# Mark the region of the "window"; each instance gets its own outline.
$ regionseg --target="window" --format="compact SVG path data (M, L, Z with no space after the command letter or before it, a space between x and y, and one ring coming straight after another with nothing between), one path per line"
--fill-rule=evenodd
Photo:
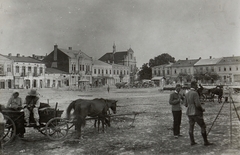
M104 70L102 68L102 74L104 74Z
M236 71L238 71L238 66L236 66Z
M0 74L4 74L4 65L2 64L0 64Z
M214 67L211 67L211 71L214 72Z
M114 73L114 76L116 74L115 69L113 73Z
M34 74L36 77L37 73L37 67L34 67Z
M99 75L101 71L99 70L101 69L98 69L98 73Z
M167 75L169 75L169 70L167 70ZM186 72L186 69L185 70Z
M11 72L11 65L7 65L7 72Z
M106 74L108 74L108 70L106 68Z
M40 74L44 73L43 72L43 68L41 66L40 68Z
M177 73L176 68L174 72L176 75Z
M224 71L226 71L226 67L224 67Z
M124 69L124 74L125 76L126 72Z
M119 75L119 70L117 70L117 75Z
M31 72L31 67L29 65L28 70L28 72ZM18 67L18 71L19 70L19 66L15 66ZM19 71L17 72L19 73ZM16 70L17 70L17 69L16 68Z
M221 67L219 67L219 71L221 71Z
M22 68L22 76L25 76L26 74L26 67L24 65Z
M108 70L110 71L110 75L111 73L112 75L111 70Z
M82 65L79 65L79 71L82 71Z
M94 69L94 74L96 74L96 69Z
M154 75L156 75L157 74L155 69L154 71Z
M229 67L229 71L231 71L231 67Z
M19 66L16 66L16 73L19 73ZM31 68L30 66L30 70L31 72Z
M208 67L206 67L206 71L208 71Z

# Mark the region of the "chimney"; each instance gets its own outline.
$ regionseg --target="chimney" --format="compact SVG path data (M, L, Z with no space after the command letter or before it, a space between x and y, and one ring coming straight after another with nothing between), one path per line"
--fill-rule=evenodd
M112 62L114 65L114 57L116 50L116 46L114 42L113 49L112 58Z
M210 59L212 59L212 56L210 56Z
M72 50L72 47L69 47L69 50Z
M20 54L18 52L17 57L20 57Z
M201 57L198 58L201 59Z
M32 54L32 57L35 58L35 54Z
M56 61L57 61L57 55L58 45L54 45L54 56L53 60Z
M8 55L9 57L13 55L11 54L10 52Z
M188 60L188 58L185 59Z

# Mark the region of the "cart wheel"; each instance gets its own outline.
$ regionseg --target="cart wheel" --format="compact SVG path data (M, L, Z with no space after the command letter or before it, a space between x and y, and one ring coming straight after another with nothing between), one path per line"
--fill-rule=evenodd
M68 127L68 122L65 120L59 117L55 117L57 118L53 118L48 121L45 128L46 132L46 136L47 135L49 139L54 140L61 140L65 138L67 136L69 128Z
M6 122L4 126L4 133L2 137L1 138L2 144L5 145L13 140L16 134L16 127L14 121L9 117L5 115L4 114L4 118Z

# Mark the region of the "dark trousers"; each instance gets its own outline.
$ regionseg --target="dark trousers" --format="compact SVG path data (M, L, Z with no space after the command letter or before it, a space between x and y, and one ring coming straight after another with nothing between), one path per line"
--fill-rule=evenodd
M189 133L192 134L193 134L194 130L194 126L196 122L201 128L201 133L206 133L206 126L202 115L195 115L193 116L188 116L189 120Z
M182 111L172 111L173 115L173 134L175 135L179 135L180 133L180 128L182 115Z

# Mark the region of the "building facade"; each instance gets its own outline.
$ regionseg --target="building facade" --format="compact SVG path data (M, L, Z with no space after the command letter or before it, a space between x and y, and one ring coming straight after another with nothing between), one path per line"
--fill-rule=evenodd
M12 72L13 70L13 60L5 56L0 54L0 89L14 88L14 77Z
M239 83L240 81L240 56L233 56L231 57L224 57L216 64L215 69L215 70L220 77L220 82L223 83Z
M92 66L93 62L92 58L87 55L83 52L79 50L72 50L72 48L70 46L68 49L58 48L58 45L54 45L54 50L48 55L43 59L43 61L49 69L50 68L54 68L71 74L71 77L69 81L69 85L78 85L80 80L85 80L90 82L88 83L92 83Z
M13 56L10 54L7 56L6 57L11 60L12 60L13 64L12 65L13 83L13 88L42 88L44 87L44 83L45 69L46 68L45 64L40 61L37 60L30 57L19 56L21 55L19 54L15 55L17 56Z
M114 43L113 47L113 51L108 53L107 53L100 58L98 59L100 60L107 63L111 64L115 64L119 65L128 66L129 68L129 74L130 82L133 83L135 79L137 70L136 65L136 57L134 56L134 52L130 47L128 50L124 51L116 51L116 46Z

